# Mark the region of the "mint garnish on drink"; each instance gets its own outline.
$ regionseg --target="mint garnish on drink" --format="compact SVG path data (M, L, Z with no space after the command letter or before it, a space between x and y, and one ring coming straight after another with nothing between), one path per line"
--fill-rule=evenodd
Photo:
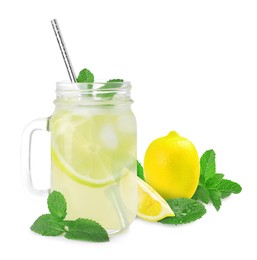
M87 83L93 83L94 81L94 77L93 73L89 70L85 68L84 69L80 71L79 76L77 78L77 82L80 83L86 82Z
M44 236L57 236L64 235L65 238L79 240L97 242L102 242L109 241L108 235L105 229L98 223L92 220L80 218L76 220L65 220L67 213L67 205L64 196L60 192L54 191L49 194L47 202L50 214L46 214L42 215L35 221L31 227L31 230L35 232Z
M116 89L122 86L122 84L125 81L122 79L110 79L104 84L100 87L98 89L101 93L96 94L97 97L108 98L112 98L116 93L115 89ZM89 70L85 68L81 70L77 79L77 82L80 83L94 83L94 77L93 73ZM93 85L92 84L88 84L88 89L92 89ZM110 90L113 89L113 91L109 91L108 93L108 90ZM122 83L121 84L117 84L120 83Z

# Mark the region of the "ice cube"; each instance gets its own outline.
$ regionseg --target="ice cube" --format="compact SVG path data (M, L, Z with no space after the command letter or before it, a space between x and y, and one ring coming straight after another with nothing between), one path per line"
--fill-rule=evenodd
M118 139L115 133L115 132L114 128L110 125L104 125L100 132L100 137L105 146L109 148L110 149L115 149L117 147L118 143Z

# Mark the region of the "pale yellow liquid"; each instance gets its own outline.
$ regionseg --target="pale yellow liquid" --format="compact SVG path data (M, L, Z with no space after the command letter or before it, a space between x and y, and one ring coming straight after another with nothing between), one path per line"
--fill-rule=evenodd
M56 190L62 192L67 202L68 214L66 219L88 218L96 221L102 225L109 233L117 232L126 227L132 222L136 215L137 209L136 155L136 127L134 117L129 108L123 107L112 108L106 107L104 108L79 108L70 110L60 109L56 110L50 121L50 129L52 133L52 190Z

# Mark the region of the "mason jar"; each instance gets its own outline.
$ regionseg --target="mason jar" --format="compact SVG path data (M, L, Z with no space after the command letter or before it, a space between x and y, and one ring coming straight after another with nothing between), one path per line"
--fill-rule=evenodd
M46 130L51 132L51 186L50 191L56 190L63 194L67 203L67 219L87 218L97 221L110 233L115 233L127 227L134 219L137 213L136 144L136 121L131 109L132 101L130 97L131 87L130 82L82 83L58 82L56 90L55 110L51 117L38 119L31 122L26 128L23 135L22 164L28 188L33 192L42 194L46 191L37 191L33 186L30 168L30 151L32 134L37 130Z

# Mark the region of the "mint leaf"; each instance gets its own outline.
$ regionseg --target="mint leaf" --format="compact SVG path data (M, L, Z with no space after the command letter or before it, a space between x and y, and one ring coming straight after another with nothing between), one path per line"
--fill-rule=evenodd
M242 189L240 185L237 183L226 179L222 179L224 180L221 180L217 188L220 193L221 191L221 197L224 198L229 196L233 193L236 194L240 193Z
M64 219L66 217L67 213L67 205L64 197L60 192L54 191L49 194L47 201L49 212L55 217L60 219Z
M124 82L124 80L122 79L111 79L107 81L108 83L113 82Z
M89 83L93 83L94 81L94 76L92 72L85 68L86 69L81 70L78 77L77 78L77 82L80 83L84 83L82 82ZM91 89L93 85L90 84L89 86L91 86Z
M196 191L192 198L192 199L199 200L207 204L209 203L210 199L210 197L208 191L205 187L201 186L198 186Z
M208 192L213 205L217 211L220 209L221 205L221 192L217 191L219 190L213 189L209 189Z
M208 204L210 200L218 212L219 208L220 210L221 202L221 193L217 188L219 184L224 176L223 174L215 174L207 180L204 184L204 186L198 186L198 187L194 195L193 194L193 199L202 201L203 202L207 204Z
M206 210L203 204L192 199L182 198L177 198L179 199L175 199L167 200L167 202L173 211L175 215L174 217L167 217L159 221L160 222L164 224L176 224L174 225L180 224L184 224L189 223L201 218L206 212Z
M79 218L80 219L78 219L74 221L67 221L66 224L68 228L66 231L65 237L68 239L72 239L88 241L97 242L102 242L109 241L109 239L108 235L106 231L101 225L96 222L92 220Z
M215 174L206 181L205 186L208 188L216 188L219 184L223 178L224 176L224 174L219 174L217 173Z
M116 89L122 86L122 83L125 81L122 79L110 79L101 87L99 88L99 91L103 92L101 94L97 94L97 97L107 98L111 98L117 93ZM110 93L110 89L113 89L112 93L111 91ZM109 91L105 93L104 93L105 91ZM121 82L120 83L120 84L117 83Z
M216 173L215 155L215 152L212 150L207 150L202 156L200 160L200 183L204 183L205 181L206 180L214 174Z
M137 176L140 178L144 181L145 181L144 175L144 171L142 166L137 159Z
M62 234L65 230L65 226L63 221L61 220L56 219L55 217L49 214L43 214L45 215L41 215L33 224L30 229L35 232L44 236L58 236Z

